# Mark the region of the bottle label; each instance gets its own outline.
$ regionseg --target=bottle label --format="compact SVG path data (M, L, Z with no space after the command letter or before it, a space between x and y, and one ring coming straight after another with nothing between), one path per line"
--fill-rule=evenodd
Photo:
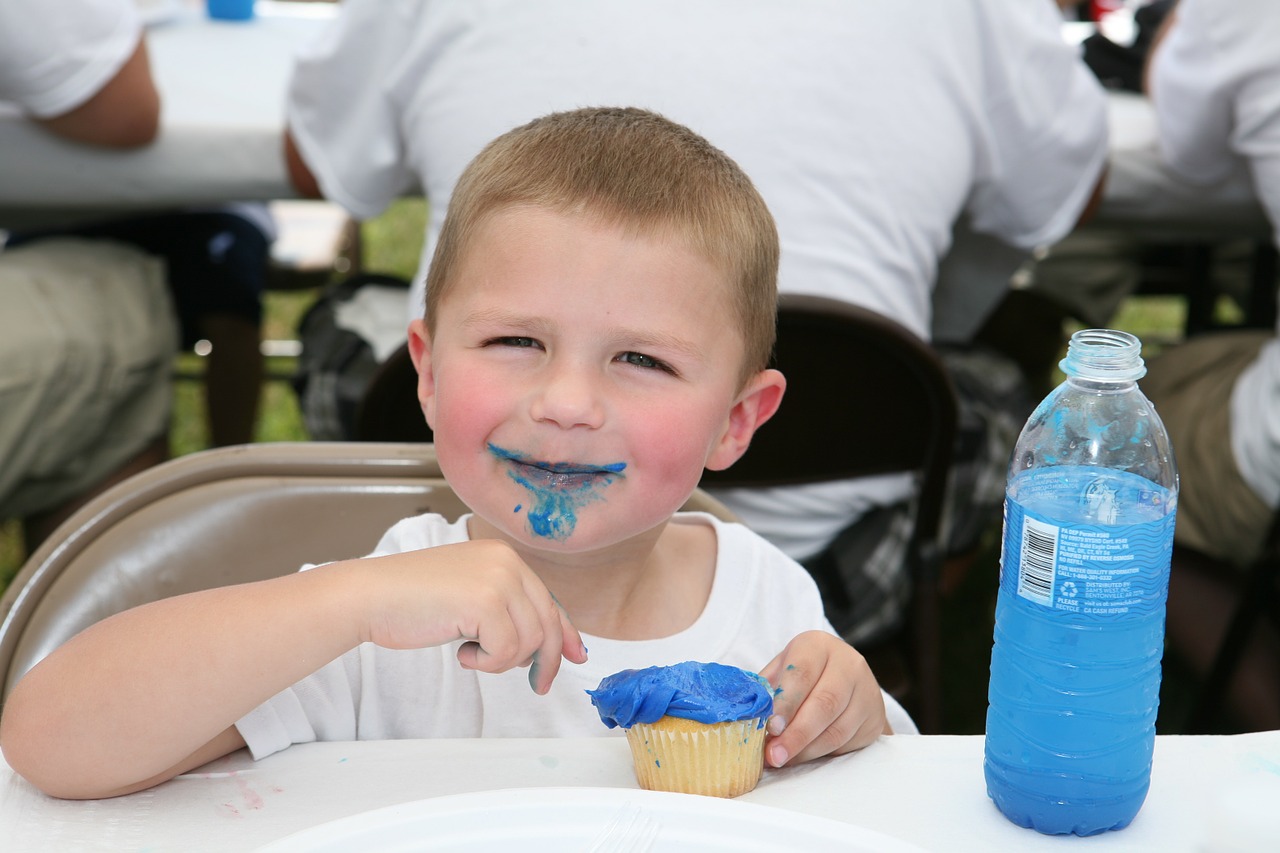
M1151 613L1165 604L1175 516L1168 491L1146 479L1118 471L1099 475L1096 469L1077 469L1073 472L1057 472L1011 489L1005 504L1005 531L1002 554L1001 583L1010 594L1051 610L1100 618Z

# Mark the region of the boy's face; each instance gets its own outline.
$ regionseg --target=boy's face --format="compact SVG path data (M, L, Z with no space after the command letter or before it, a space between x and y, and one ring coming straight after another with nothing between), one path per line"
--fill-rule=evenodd
M773 413L784 387L780 374L765 370L740 390L738 383L744 348L722 270L676 243L626 235L617 228L536 208L512 208L489 217L475 235L437 312L430 342L420 320L411 327L411 350L420 373L419 394L443 471L461 498L482 518L512 538L535 547L580 551L603 547L655 528L683 504L698 482L704 467L725 468L742 454L753 430Z

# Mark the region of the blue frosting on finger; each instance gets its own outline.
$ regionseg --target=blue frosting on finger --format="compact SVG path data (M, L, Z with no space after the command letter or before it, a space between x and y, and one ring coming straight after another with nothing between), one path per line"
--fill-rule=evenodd
M770 686L759 675L734 667L721 664L689 661L671 666L658 666L635 670L624 670L604 678L595 690L586 691L606 726L628 728L637 723L653 723L665 715L711 724L729 721L759 718L762 726L772 710L773 702Z

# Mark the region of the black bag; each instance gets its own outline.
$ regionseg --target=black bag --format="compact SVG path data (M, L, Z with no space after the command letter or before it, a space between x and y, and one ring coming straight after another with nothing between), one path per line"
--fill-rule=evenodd
M298 329L302 350L291 384L297 396L306 429L313 440L360 440L358 422L362 401L381 364L370 341L357 331L340 325L337 314L341 306L355 298L366 287L390 289L389 297L407 301L409 282L397 276L362 273L328 286L301 318Z
M1092 35L1083 41L1083 60L1103 85L1110 89L1143 93L1142 80L1146 59L1155 35L1166 17L1176 4L1177 0L1154 0L1133 13L1137 32L1133 45L1127 47L1111 41L1101 34Z

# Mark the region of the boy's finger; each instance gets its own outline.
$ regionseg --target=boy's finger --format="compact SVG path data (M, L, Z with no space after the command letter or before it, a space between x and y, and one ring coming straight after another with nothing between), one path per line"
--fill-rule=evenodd
M814 680L810 672L810 667L792 662L783 654L765 669L772 669L771 673L765 676L773 688L774 709L770 722L770 733L779 734L797 713L813 686Z
M806 705L786 727L783 733L771 739L766 748L766 759L771 766L780 767L789 762L794 763L805 761L837 751L850 740L858 726L850 707L828 719L824 709L816 715L809 715L810 706Z
M473 670L479 669L477 657L480 650L480 646L478 642L473 640L468 640L460 645L457 654L457 658L460 664L464 669Z
M558 624L555 630L548 632L548 640L558 640L558 643L547 642L535 653L530 666L529 679L531 687L541 695L546 693L559 670L562 662L562 658L578 664L585 663L587 656L586 648L578 631L572 624L567 614L556 601L556 608ZM552 662L550 666L544 665L548 661Z
M829 679L820 681L800 699L800 706L790 713L772 718L769 725L770 734L775 735L766 747L766 758L772 766L779 767L790 761L804 760L826 754L843 744L852 730L852 720L843 720L850 712L850 694ZM850 728L850 732L841 735L844 727Z
M533 655L528 676L531 688L540 695L546 694L559 671L563 656L577 654L577 649L581 647L581 641L563 609L550 593L543 588L542 593L547 599L547 604L538 608L542 633L542 641Z
M492 673L501 672L524 662L529 654L529 645L525 644L522 651L521 631L516 617L509 611L504 615L499 610L498 614L487 616L478 624L475 637L464 637L467 641L460 646L456 656L463 667Z
M574 663L585 663L587 659L587 650L580 634L571 621L567 612L552 592L548 591L558 611L563 640L562 647L564 657Z
M572 623L561 607L560 613L563 636L563 653L565 658L576 664L581 664L587 662L587 649L580 633Z
M773 686L777 686L776 677L786 656L785 650L776 656L764 667L758 670L758 674Z

